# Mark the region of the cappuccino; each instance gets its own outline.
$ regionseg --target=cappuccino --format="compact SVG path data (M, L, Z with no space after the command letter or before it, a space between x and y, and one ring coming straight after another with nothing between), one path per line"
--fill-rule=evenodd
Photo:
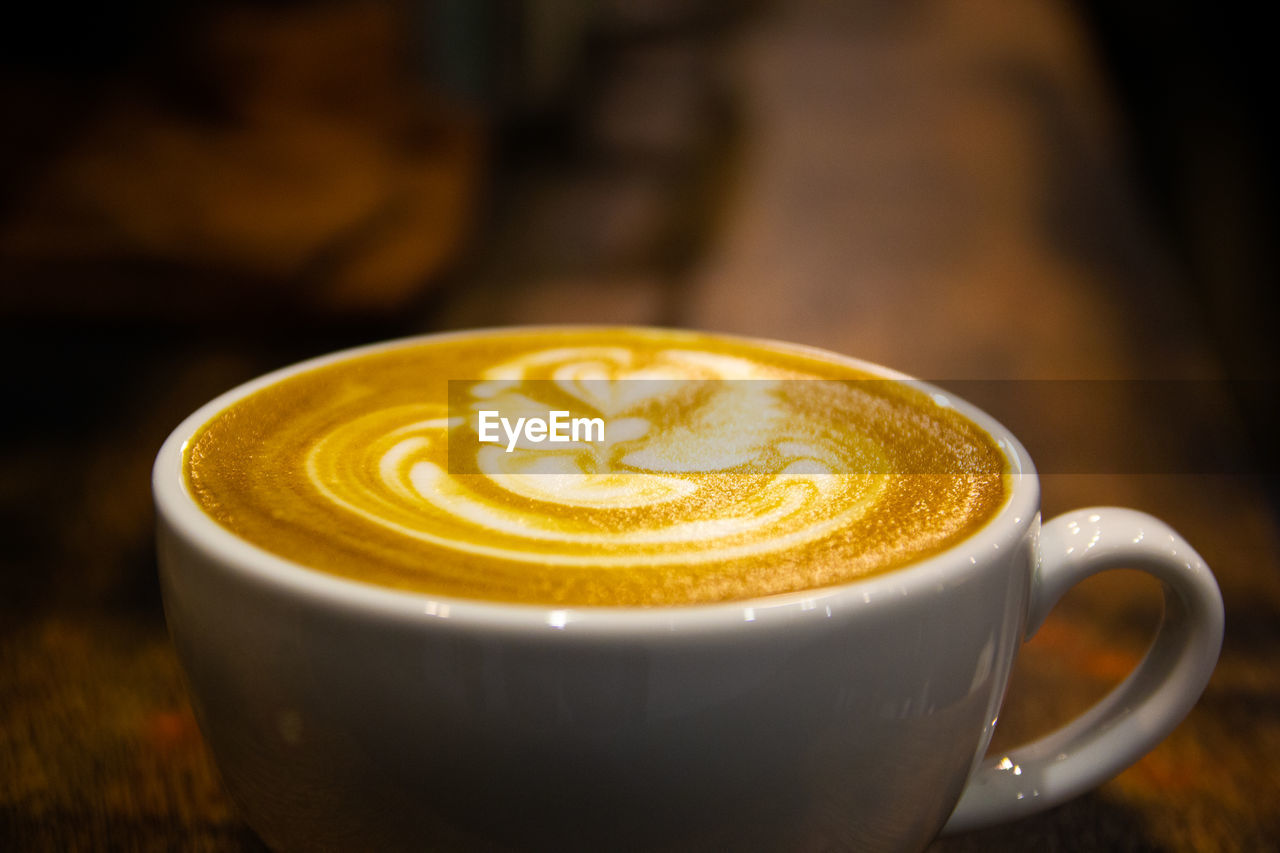
M410 341L347 355L273 383L216 414L186 444L187 486L202 510L243 539L303 566L358 581L441 596L557 606L659 606L731 601L829 586L901 567L943 551L977 531L1003 506L1008 493L1006 459L987 432L923 390L869 373L837 356L780 344L663 329L500 329Z

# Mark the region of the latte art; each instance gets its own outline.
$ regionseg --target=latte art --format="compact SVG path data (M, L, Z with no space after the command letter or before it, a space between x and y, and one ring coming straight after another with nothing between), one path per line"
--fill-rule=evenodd
M496 332L431 340L362 355L292 376L231 406L210 422L188 447L190 489L209 514L251 542L308 566L352 578L442 595L566 605L649 605L727 600L829 585L898 566L937 552L977 529L1004 502L1004 459L981 429L912 388L863 375L836 360L710 336L635 330ZM602 426L597 434L545 433L550 412ZM509 432L499 444L480 439L493 412L505 418ZM517 436L508 427L538 419L544 428Z
M635 351L584 347L542 351L486 371L481 381L469 384L469 415L495 410L514 413L547 411L537 397L566 396L608 425L609 439L567 447L537 443L509 449L481 446L466 416L451 417L439 407L405 407L378 412L339 426L316 442L306 458L310 485L339 506L402 535L479 556L522 562L604 567L708 562L761 555L827 537L861 517L890 485L886 474L851 475L857 455L883 461L881 448L852 434L840 444L825 436L825 421L801 405L788 405L782 373L751 362L687 350L661 350L643 356Z

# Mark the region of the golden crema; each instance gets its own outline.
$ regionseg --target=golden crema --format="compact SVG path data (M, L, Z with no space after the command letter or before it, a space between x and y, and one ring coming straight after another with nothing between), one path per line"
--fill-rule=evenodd
M1006 460L983 429L919 391L799 349L695 333L610 328L574 330L503 330L428 339L351 357L293 375L231 405L208 422L187 445L186 470L191 493L209 515L247 541L305 566L364 582L453 597L558 605L643 606L725 601L821 587L900 567L947 548L979 529L1006 501Z

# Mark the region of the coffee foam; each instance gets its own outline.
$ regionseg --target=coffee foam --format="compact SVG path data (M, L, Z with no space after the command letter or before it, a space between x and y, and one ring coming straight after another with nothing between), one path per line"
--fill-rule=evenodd
M291 377L233 405L207 424L188 449L188 478L195 499L218 521L261 547L315 568L365 581L444 595L552 604L637 605L718 601L828 585L899 566L943 549L981 526L1004 501L1004 460L989 437L970 422L905 385L875 381L837 362L711 336L617 330L549 333L503 332L417 344L366 355ZM555 404L602 416L610 426L602 443L525 444L510 451L474 440L476 411L543 412Z

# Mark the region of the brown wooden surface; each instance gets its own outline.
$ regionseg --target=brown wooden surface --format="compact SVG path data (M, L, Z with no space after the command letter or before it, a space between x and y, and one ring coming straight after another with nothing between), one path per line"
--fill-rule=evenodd
M1178 266L1135 195L1123 127L1087 35L1066 3L935 0L897 4L808 2L690 16L677 4L613 4L610 33L569 118L498 142L483 218L457 267L442 274L441 260L464 229L478 136L471 121L433 111L428 133L390 144L405 125L385 121L379 136L341 109L263 110L288 128L280 136L245 121L209 133L173 131L171 115L124 99L106 104L42 158L0 220L9 410L0 460L5 565L0 575L0 849L255 849L259 844L229 804L192 716L160 611L151 541L148 466L163 437L188 411L236 382L283 363L378 337L437 329L530 322L615 322L674 325L797 341L848 353L936 380L1160 379L1213 388L1223 369L1204 336ZM1208 691L1184 723L1150 755L1091 795L1019 824L937 841L936 850L1265 850L1280 842L1280 540L1275 511L1246 461L1227 471L1174 456L1143 475L1105 468L1043 476L1045 515L1092 503L1134 506L1167 519L1199 549L1220 579L1229 618L1223 656ZM1119 571L1074 590L1020 655L995 744L1006 748L1069 718L1116 683L1139 659L1159 614L1158 594L1143 577ZM1177 427L1177 411L1113 405L1065 412L1050 399L1018 414L1032 456L1069 460L1077 418L1118 440ZM224 160L247 173L300 144L314 155L277 188L256 191L283 202L266 210L204 173ZM141 201L119 187L149 170L130 159L142 143L175 153L174 182L201 173L167 195L143 181ZM187 233L164 227L165 204L198 210L203 192L220 206ZM375 303L400 306L354 325L339 318L367 276ZM325 26L346 31L368 11L315 26L295 54L325 56ZM303 75L260 90L284 101L327 85ZM85 209L121 226L110 230L66 217ZM403 109L399 96L362 106L364 116ZM377 13L356 35L375 42L387 27ZM192 318L207 297L221 328ZM346 161L348 185L317 177ZM1214 423L1230 436L1232 412L1220 409ZM299 309L316 283L314 314ZM126 75L116 92L143 85Z

